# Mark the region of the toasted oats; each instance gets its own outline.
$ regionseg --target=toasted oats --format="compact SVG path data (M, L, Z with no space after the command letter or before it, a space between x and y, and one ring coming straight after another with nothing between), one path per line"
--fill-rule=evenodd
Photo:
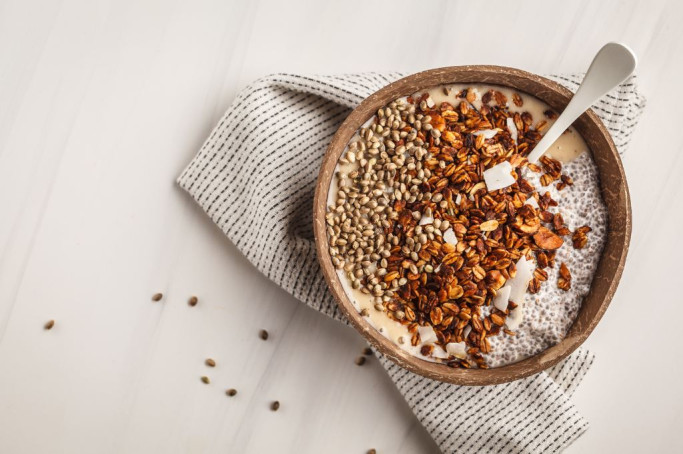
M499 224L497 220L493 219L493 220L486 221L479 225L481 231L484 232L489 232L494 230L498 228Z
M523 105L523 101L521 96L517 93L513 93L512 97L513 101L514 104L518 107L522 107Z
M571 276L570 272L565 263L561 263L559 273L560 275L558 279L558 286L561 290L568 291L571 286Z
M503 326L505 322L504 318L500 315L495 313L492 313L490 317L492 323L493 323L499 326Z
M537 258L537 264L539 268L544 269L542 268L547 268L549 264L547 255L545 252L539 251L536 256Z
M476 99L476 93L471 88L467 90L466 98L469 103L473 103Z
M586 234L591 231L591 228L587 226L582 226L575 230L572 236L573 247L576 249L580 249L584 248L587 244L588 239Z
M434 349L434 346L432 345L425 345L421 347L420 352L423 356L430 356L432 353Z
M550 185L554 180L554 178L548 174L543 174L541 177L540 181L542 186L545 186L543 187Z

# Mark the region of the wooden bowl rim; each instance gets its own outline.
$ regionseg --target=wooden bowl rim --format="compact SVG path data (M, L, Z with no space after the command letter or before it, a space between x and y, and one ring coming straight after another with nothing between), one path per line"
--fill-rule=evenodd
M314 230L317 254L325 279L341 311L355 328L381 353L403 368L428 378L459 385L478 386L509 382L541 372L556 364L574 352L592 332L606 310L613 296L622 273L629 246L631 230L631 214L630 197L622 164L612 138L606 127L591 108L574 124L583 123L586 129L593 128L606 143L601 153L605 153L605 162L620 180L617 189L619 206L608 206L610 213L607 242L612 241L612 210L616 209L623 218L621 237L616 245L618 256L612 257L613 267L608 272L605 296L591 319L577 328L573 325L566 337L556 345L519 362L491 369L454 369L443 364L426 361L403 350L381 334L364 319L353 305L343 288L331 260L326 232L325 213L329 188L337 162L356 130L375 113L378 108L397 98L410 95L418 91L443 84L483 84L503 86L524 92L545 102L553 108L561 111L573 94L570 90L547 78L515 68L490 65L465 65L431 69L413 74L388 84L362 101L349 115L341 125L327 148L319 173L314 200ZM538 86L538 90L533 94L512 84L525 81ZM599 168L601 192L604 200L607 189L603 183L603 169ZM547 98L552 95L561 99L561 106ZM606 243L600 262L605 258ZM591 285L591 292L595 284L595 278ZM601 262L595 272L601 270ZM590 149L595 157L597 151ZM615 192L613 186L608 191ZM508 77L507 81L499 80Z

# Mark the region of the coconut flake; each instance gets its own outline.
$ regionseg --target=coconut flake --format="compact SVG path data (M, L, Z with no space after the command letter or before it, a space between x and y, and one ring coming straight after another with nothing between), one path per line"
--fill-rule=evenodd
M445 242L453 245L457 245L458 241L456 236L452 228L448 228L443 234L443 238Z
M493 303L496 308L501 311L505 311L507 308L510 295L512 288L510 285L505 285L497 291L497 293L494 298Z
M460 193L458 193L455 200L455 204L458 205L459 205L462 199L462 197Z
M484 177L487 188L489 192L507 187L515 183L515 178L511 175L512 169L512 165L507 160L491 168L484 171Z
M498 132L498 129L487 129L485 130L480 130L474 133L474 135L479 136L484 136L485 139L490 139L494 137Z
M518 140L518 131L513 119L514 118L508 117L506 121L507 127L511 135L511 137L514 141L516 144Z
M466 358L467 354L466 352L467 348L465 342L460 342L458 343L450 343L446 344L446 350L449 354L454 356L457 358L462 359Z
M432 327L430 326L418 326L418 332L422 343L432 343L437 341L437 337Z
M424 225L431 224L434 222L434 218L430 216L427 216L423 215L419 222L419 225Z
M432 352L432 356L436 358L447 359L448 359L449 355L448 354L442 347L438 345L434 345L434 348Z
M533 261L525 259L527 257L522 257L516 264L516 276L508 281L507 285L510 285L511 289L509 300L515 302L518 306L522 306L527 288L529 282L533 276L533 272L535 268Z
M532 279L535 266L534 262L525 258L527 257L522 257L516 264L516 272L515 277L509 280L506 285L510 287L510 293L508 299L517 304L516 308L510 311L505 323L508 328L512 330L517 329L522 322L524 313L524 309L525 297L529 281ZM494 305L499 308L494 300Z
M428 96L426 99L426 103L429 108L431 108L435 106L435 102L434 101L431 97L432 96Z
M522 307L518 305L518 307L510 311L508 317L506 317L505 324L510 330L514 330L519 327L523 320L523 314Z
M467 339L469 335L472 330L471 324L470 326L469 324L464 328L463 333L463 339Z

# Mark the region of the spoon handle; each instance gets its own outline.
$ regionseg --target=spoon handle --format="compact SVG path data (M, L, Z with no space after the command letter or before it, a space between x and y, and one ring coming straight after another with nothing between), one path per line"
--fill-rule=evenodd
M528 157L529 162L535 163L575 120L598 100L629 77L635 69L637 61L635 53L625 45L618 43L608 43L600 49L594 58L579 88L559 117L538 143Z

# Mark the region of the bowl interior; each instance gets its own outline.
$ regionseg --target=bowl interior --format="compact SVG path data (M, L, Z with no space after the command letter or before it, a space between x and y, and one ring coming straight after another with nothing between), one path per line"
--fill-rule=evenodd
M610 134L592 109L583 115L573 124L589 145L599 172L601 193L609 213L608 237L588 294L585 298L576 319L565 338L558 344L534 356L516 363L490 369L457 369L424 360L405 352L381 334L358 313L343 288L331 261L325 226L325 214L328 192L338 159L359 127L374 115L377 109L398 98L438 85L470 83L498 85L509 87L536 97L561 113L573 93L551 80L523 71L506 67L477 65L441 68L421 72L393 82L367 98L347 117L333 138L325 155L318 179L314 204L314 227L318 257L328 284L341 310L359 332L382 353L404 368L429 378L461 385L486 385L507 382L534 374L552 366L572 353L589 335L604 313L615 291L622 272L629 245L631 229L631 215L629 194L622 165Z

